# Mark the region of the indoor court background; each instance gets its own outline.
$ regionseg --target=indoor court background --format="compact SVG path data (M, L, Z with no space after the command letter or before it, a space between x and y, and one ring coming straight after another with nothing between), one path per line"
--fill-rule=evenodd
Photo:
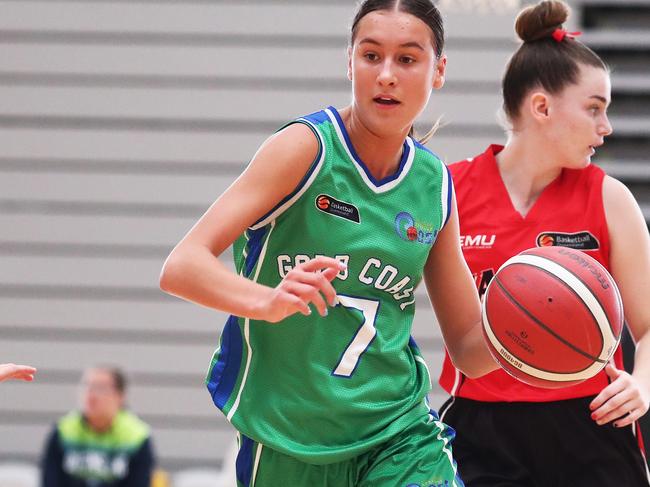
M164 258L205 209L240 173L260 143L286 121L329 105L344 107L351 96L346 73L346 51L354 0L12 0L0 2L0 362L26 363L39 368L34 384L8 382L0 385L0 462L37 463L45 436L56 419L76 405L77 385L82 368L97 363L113 363L124 367L131 379L129 406L151 425L160 466L170 472L199 467L218 468L235 434L213 405L202 382L226 316L182 302L159 291L158 278ZM444 89L434 93L420 126L422 133L442 114L445 125L427 146L448 162L480 153L488 144L506 140L497 120L501 72L516 46L513 28L514 10L460 9L471 1L444 1L447 36L448 73ZM575 27L587 33L582 37L613 65L612 135L596 160L631 187L649 216L650 163L650 0L573 0ZM428 299L420 288L414 332L435 379L441 366L443 345ZM435 384L430 403L437 408L446 397Z

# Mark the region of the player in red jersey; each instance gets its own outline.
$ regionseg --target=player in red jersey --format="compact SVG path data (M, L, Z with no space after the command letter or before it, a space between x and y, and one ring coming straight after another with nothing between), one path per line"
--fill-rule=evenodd
M636 364L632 375L624 371L620 349L616 352L614 363L589 381L562 389L541 389L523 384L501 369L477 379L465 378L446 358L439 384L453 396L441 409L441 418L459 432L454 448L462 477L468 487L499 486L593 486L597 485L648 486L648 476L636 422L648 409L650 394L650 309L645 301L650 294L650 241L643 216L629 189L590 163L595 150L612 131L607 115L610 98L609 70L596 54L561 27L569 15L568 7L560 1L543 1L520 12L515 29L524 43L510 60L503 80L504 110L511 127L507 146L492 145L480 156L451 165L457 197L463 252L481 294L500 265L518 252L534 246L557 245L583 250L610 270L620 287L629 328L636 342Z

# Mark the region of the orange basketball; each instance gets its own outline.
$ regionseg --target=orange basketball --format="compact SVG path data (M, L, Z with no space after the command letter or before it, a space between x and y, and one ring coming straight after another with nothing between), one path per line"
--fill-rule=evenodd
M518 379L533 386L549 388L559 388L576 384L592 377L604 368L616 349L620 340L624 318L621 298L613 278L601 264L583 252L569 248L553 246L529 249L508 260L497 272L487 288L483 302L483 331L492 355L505 370Z

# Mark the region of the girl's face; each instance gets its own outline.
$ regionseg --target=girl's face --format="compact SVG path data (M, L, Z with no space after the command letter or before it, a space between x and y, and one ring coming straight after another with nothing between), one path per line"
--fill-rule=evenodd
M82 380L81 389L81 409L84 415L91 424L103 424L112 421L122 407L124 398L122 393L117 390L112 374L108 371L101 369L90 369L85 372Z
M566 87L563 91L558 94L549 96L548 119L548 130L551 146L559 153L557 159L565 167L577 169L583 168L589 165L597 147L604 143L604 138L613 132L607 114L607 109L611 100L611 88L609 75L605 70L590 66L581 66L578 83Z
M433 88L438 89L444 84L445 56L437 59L434 52L432 32L428 25L413 15L396 11L381 10L369 13L360 20L353 45L349 49L348 77L353 83L353 107L364 125L375 135L392 135L408 131L417 117L425 108Z

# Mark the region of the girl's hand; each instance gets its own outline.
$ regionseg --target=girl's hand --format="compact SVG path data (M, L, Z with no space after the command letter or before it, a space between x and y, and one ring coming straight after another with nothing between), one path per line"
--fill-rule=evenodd
M336 292L330 282L347 266L338 260L328 257L318 257L293 268L276 288L272 289L259 305L259 318L271 322L278 322L285 318L298 312L308 316L312 313L309 304L313 304L321 316L327 316L327 306L334 306L336 302Z
M637 378L623 370L618 370L611 361L604 369L612 382L600 392L590 405L592 412L591 416L600 426L615 420L614 426L619 427L628 426L645 414L648 410L650 402L650 392Z
M10 364L0 364L0 382L11 379L29 381L33 381L36 370L34 367L9 363Z

